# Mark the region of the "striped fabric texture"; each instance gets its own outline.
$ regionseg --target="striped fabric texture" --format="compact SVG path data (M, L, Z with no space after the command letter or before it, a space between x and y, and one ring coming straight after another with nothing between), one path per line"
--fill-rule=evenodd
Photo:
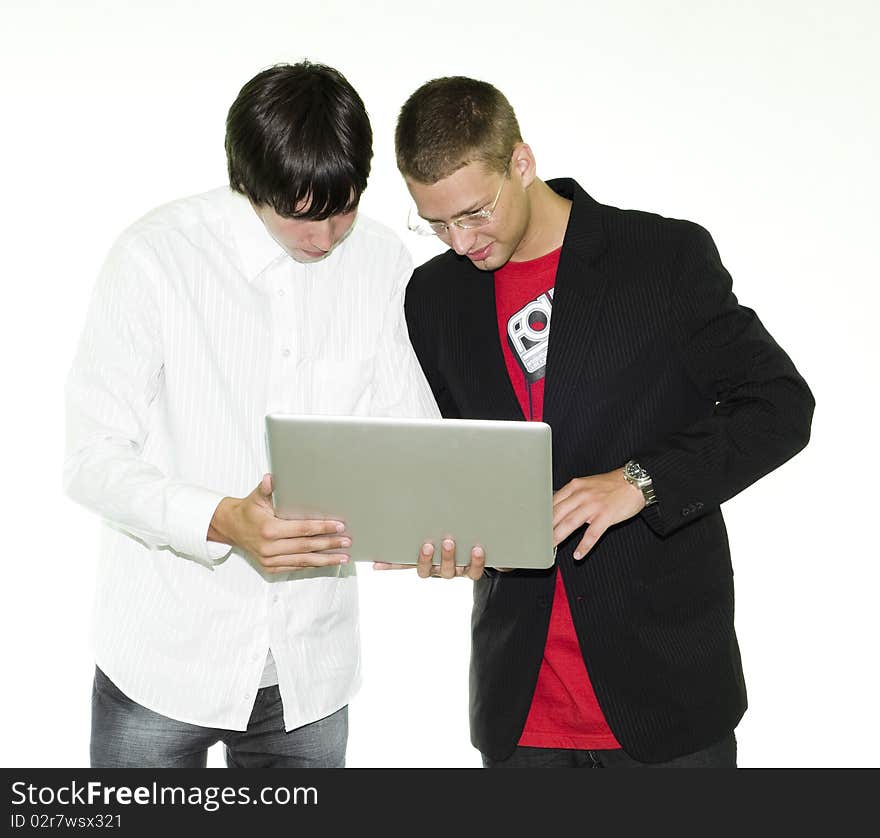
M349 235L324 261L307 264L296 263L268 234L245 198L223 188L159 207L126 230L114 244L99 277L66 388L67 430L64 482L68 495L103 518L93 636L97 665L133 700L168 717L208 727L245 730L270 649L276 666L287 730L322 718L349 702L359 683L358 606L354 565L269 576L239 550L205 541L208 525L222 496L247 496L268 470L263 419L268 412L436 417L438 410L411 348L403 315L403 295L412 270L411 257L396 235L362 215Z
M721 504L797 453L809 440L814 399L791 360L768 333L753 310L740 304L710 234L695 223L599 204L569 178L547 183L573 203L556 276L546 368L543 420L552 427L555 490L574 478L610 472L634 458L651 474L659 502L607 531L584 561L572 559L584 531L582 526L558 546L556 566L548 571L490 572L474 585L470 704L472 744L496 761L512 754L527 715L544 650L557 571L562 574L576 633L596 696L615 737L630 756L642 762L661 762L702 749L730 734L746 709L746 692L735 631L733 572ZM505 367L496 322L493 275L449 251L418 267L406 293L406 313L412 341L444 417L519 419L524 418Z

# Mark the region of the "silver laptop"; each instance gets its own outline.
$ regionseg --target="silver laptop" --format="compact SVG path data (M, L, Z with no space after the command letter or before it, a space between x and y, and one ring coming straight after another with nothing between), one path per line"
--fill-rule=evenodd
M439 563L441 539L452 536L456 542L456 563L467 565L472 545L484 547L487 566L538 569L553 565L551 430L545 422L377 418L273 414L265 418L276 515L289 519L310 517L343 521L353 541L349 553L354 560L415 564L421 545L427 541L435 545L434 563Z

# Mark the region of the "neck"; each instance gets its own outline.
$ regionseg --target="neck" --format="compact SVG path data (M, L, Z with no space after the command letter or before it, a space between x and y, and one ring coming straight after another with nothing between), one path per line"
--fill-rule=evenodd
M536 178L528 188L529 206L529 216L525 232L519 244L511 257L511 261L527 261L539 258L561 247L568 223L572 202L556 193L542 181Z

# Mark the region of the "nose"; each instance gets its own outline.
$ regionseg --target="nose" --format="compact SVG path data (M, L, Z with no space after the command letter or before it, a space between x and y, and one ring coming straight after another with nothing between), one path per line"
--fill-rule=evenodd
M476 233L467 230L463 230L456 225L453 224L448 227L448 233L452 247L458 255L464 255L471 250L476 239Z
M334 235L334 230L330 219L319 220L311 223L309 240L312 247L316 250L329 251L335 242Z

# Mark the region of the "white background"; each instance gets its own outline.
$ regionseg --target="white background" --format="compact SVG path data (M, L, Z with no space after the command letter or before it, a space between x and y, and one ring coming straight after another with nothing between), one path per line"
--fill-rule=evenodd
M0 233L2 237L2 507L5 524L0 581L3 651L1 764L8 766L86 766L92 661L88 635L99 522L62 495L63 385L97 270L116 233L153 206L221 184L225 176L223 140L225 112L244 82L269 64L306 58L337 66L363 95L376 132L374 168L362 208L400 231L419 261L435 252L437 244L409 238L404 225L408 201L393 162L393 124L402 101L421 83L438 75L463 74L489 80L506 93L535 152L540 177L573 176L599 201L696 220L712 232L742 303L754 308L811 385L818 403L810 445L802 454L725 506L736 574L737 621L751 706L738 730L741 766L866 766L879 764L878 682L877 391L878 86L880 13L874 0L615 1L470 3L186 0L2 0L0 27ZM421 582L408 573L378 574L360 567L366 685L351 706L349 766L477 766L467 729L470 582Z

